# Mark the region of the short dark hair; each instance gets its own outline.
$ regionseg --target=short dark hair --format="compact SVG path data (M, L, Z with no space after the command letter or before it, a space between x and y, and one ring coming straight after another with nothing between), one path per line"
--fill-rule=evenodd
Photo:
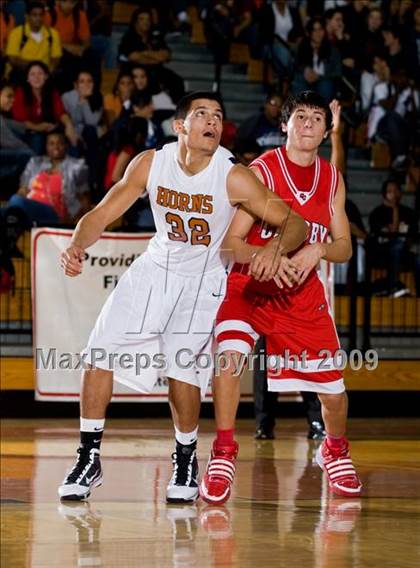
M223 119L227 118L226 117L225 107L222 98L220 94L216 92L206 91L195 91L185 95L178 101L175 112L175 119L185 119L190 109L193 102L198 99L204 99L213 100L219 103L223 115Z
M148 91L140 91L136 90L132 95L130 98L130 101L132 105L140 108L143 108L151 104L152 100L152 96L150 92Z
M383 183L381 188L381 192L383 196L385 196L389 184L393 184L397 186L397 188L400 192L402 191L401 188L400 182L394 177L388 177Z
M43 12L45 12L45 5L43 2L37 1L31 1L27 3L26 9L26 13L29 14L35 9L42 9Z
M296 109L301 106L304 106L312 108L322 109L325 114L326 129L331 131L332 125L332 112L326 100L316 92L308 90L299 93L295 95L289 95L284 104L282 109L281 122L287 124L291 116Z

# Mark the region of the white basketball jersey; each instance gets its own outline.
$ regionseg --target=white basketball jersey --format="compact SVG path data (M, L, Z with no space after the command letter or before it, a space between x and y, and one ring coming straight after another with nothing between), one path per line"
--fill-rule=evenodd
M235 161L232 154L222 146L217 149L206 168L193 176L188 176L181 168L177 160L178 142L165 145L161 150L156 151L151 167L147 185L151 206L156 227L156 234L149 243L148 251L152 259L161 266L180 274L198 274L223 267L220 252L220 246L236 209L230 205L227 190L227 176Z

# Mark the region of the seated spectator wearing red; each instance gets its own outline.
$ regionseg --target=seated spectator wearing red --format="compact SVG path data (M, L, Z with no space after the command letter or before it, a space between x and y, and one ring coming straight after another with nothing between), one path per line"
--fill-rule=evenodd
M306 36L299 45L297 52L295 66L296 70L291 88L293 93L298 93L307 90L313 90L329 102L333 99L336 92L336 84L337 80L341 75L341 59L338 51L325 36L325 29L323 20L317 17L310 20L306 27Z
M59 34L61 41L63 52L61 60L56 75L56 82L61 92L69 90L81 68L85 68L98 75L97 79L100 80L100 68L96 69L92 57L92 52L88 50L90 43L90 32L89 25L86 13L81 7L81 3L77 0L56 0L55 5L51 9L47 18L47 23L55 28Z
M112 92L104 95L104 109L105 123L109 129L121 113L122 109L130 107L130 98L135 89L135 84L130 71L122 70L119 74L114 85Z
M148 133L148 123L145 118L137 117L130 117L125 125L118 130L114 150L110 152L107 161L104 185L106 192L116 183L121 179L128 164L133 157L138 153L145 150L145 143Z
M47 139L46 156L34 157L29 161L22 175L19 190L10 200L6 208L6 212L13 208L19 208L26 215L28 227L33 225L60 224L74 224L82 214L88 210L90 205L89 200L88 171L84 160L68 157L66 139L62 133L49 133Z
M418 236L419 232L419 221L417 213L412 209L401 204L402 193L400 185L397 180L389 179L384 182L382 189L383 202L370 213L369 220L372 237L370 248L370 256L375 267L387 268L387 275L385 289L380 291L392 297L398 297L406 295L410 292L399 280L399 276L402 269L413 270L415 278L416 294L420 298L420 260ZM386 238L386 234L390 234L390 238Z
M127 63L139 63L146 66L150 77L152 92L154 93L162 90L162 85L169 91L172 99L176 104L185 92L183 79L173 71L164 67L164 64L170 60L170 50L165 42L162 34L158 28L152 26L152 19L151 12L147 8L141 7L134 11L127 31L122 38L119 48L119 60L122 64Z
M27 141L36 154L40 155L44 153L46 133L50 132L60 126L64 127L66 135L72 145L77 145L77 134L69 116L66 112L60 95L51 82L48 67L40 61L34 61L28 65L26 72L26 82L16 90L12 113L14 119L23 123L28 131Z
M14 90L12 86L6 82L0 84L0 178L10 178L19 176L29 160L34 154L32 150L24 141L26 130L23 124L12 119L10 114L14 101Z
M57 66L62 55L62 50L60 38L58 33L54 28L45 26L45 6L43 2L28 2L26 10L26 21L23 25L15 27L10 33L7 41L6 54L12 67L10 70L9 78L15 82L22 81L25 68L30 61L41 61L52 71Z

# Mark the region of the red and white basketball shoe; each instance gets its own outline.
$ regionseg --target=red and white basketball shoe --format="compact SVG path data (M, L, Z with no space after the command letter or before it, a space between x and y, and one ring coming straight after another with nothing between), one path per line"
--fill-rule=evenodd
M239 447L236 441L231 446L217 446L217 442L215 439L205 473L201 482L199 489L200 495L203 500L208 503L221 505L229 499L236 469L236 459Z
M352 496L357 497L361 495L362 484L353 465L350 455L348 442L341 449L333 451L328 446L325 439L318 449L316 456L316 461L323 471L327 474L329 486L333 493L343 496Z

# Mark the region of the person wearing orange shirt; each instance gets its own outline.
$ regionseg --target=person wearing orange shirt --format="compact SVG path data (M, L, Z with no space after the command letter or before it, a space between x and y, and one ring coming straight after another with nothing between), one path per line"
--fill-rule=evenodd
M58 72L56 78L60 91L63 92L71 89L78 74L82 68L87 69L93 73L95 72L95 66L91 59L90 40L90 29L86 12L82 9L78 0L57 0L55 7L51 10L47 18L47 22L58 31L61 41L63 50L63 54Z

